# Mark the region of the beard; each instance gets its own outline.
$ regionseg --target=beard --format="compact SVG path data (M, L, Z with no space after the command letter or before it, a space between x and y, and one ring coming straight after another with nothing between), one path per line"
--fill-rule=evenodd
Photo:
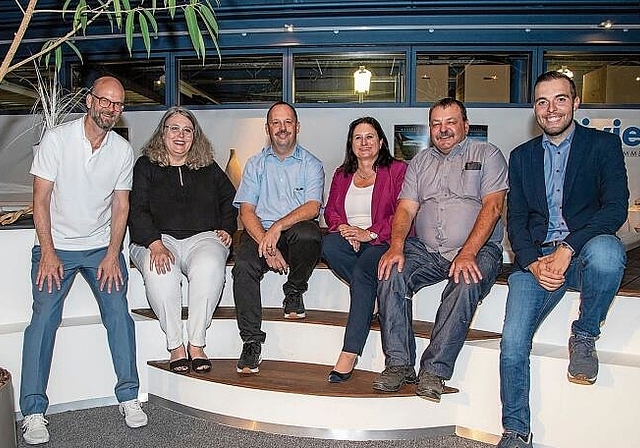
M108 131L112 129L118 121L120 114L115 112L103 113L93 107L89 109L89 116L99 128Z

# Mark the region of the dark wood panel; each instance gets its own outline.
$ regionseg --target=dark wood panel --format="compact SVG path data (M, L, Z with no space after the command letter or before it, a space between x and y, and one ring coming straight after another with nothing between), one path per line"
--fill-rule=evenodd
M297 320L293 320L295 322L309 324L316 324L346 327L347 316L346 312L316 310L307 310L305 319ZM466 338L467 341L499 339L502 334L482 330L470 329ZM433 322L414 320L413 325L414 332L417 337L429 338L433 329ZM285 322L293 321L290 319L285 319L281 308L263 308L262 320ZM219 306L214 314L213 319L236 319L235 308ZM153 319L158 319L152 309L148 308L142 309L133 309L132 313L145 317ZM183 320L188 317L188 309L183 306L182 313ZM375 330L381 329L377 320L372 323L371 328Z
M213 382L247 388L299 394L320 396L370 398L375 397L399 397L415 395L415 385L405 385L397 393L384 393L373 390L372 384L378 373L356 369L348 382L333 384L327 380L331 367L325 365L297 362L266 360L260 364L260 371L256 374L240 374L236 372L236 359L212 359L212 370L205 374L188 373L190 377ZM148 361L150 366L168 371L168 360ZM445 386L444 394L460 392L455 388Z

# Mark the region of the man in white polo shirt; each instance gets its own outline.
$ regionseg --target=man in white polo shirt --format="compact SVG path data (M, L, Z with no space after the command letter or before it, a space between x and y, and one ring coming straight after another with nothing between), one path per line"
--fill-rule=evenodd
M96 80L86 98L87 114L79 119L56 127L46 132L35 155L30 173L34 176L33 200L36 241L32 251L32 277L33 311L31 322L24 334L20 399L20 405L24 420L22 425L25 442L29 444L45 443L50 439L44 416L48 406L46 391L50 371L56 332L61 321L64 300L78 272L90 286L98 303L107 334L117 380L114 393L120 404L120 410L129 428L147 425L147 417L137 400L139 384L137 372L134 325L128 310L126 295L128 272L121 250L127 222L134 156L131 145L112 130L124 108L124 87L114 77L103 77Z

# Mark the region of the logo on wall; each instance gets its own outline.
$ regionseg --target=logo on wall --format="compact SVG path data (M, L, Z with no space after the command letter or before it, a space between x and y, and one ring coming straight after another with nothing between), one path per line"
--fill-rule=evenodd
M580 120L581 125L588 127L605 131L619 136L622 142L623 151L626 157L640 157L640 127L635 125L623 126L623 122L620 118L608 119L590 119L589 117L585 117Z

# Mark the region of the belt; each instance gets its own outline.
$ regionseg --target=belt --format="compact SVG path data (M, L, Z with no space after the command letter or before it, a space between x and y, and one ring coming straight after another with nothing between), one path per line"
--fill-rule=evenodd
M546 248L551 247L555 247L553 248L560 246L560 245L565 242L562 240L555 240L553 241L545 242L540 245L540 247Z

